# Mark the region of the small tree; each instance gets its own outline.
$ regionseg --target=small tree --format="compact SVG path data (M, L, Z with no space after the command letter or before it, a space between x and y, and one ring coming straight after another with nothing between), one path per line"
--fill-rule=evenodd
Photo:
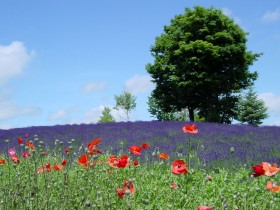
M115 109L119 111L119 110L123 110L124 111L126 116L126 120L129 121L129 113L136 108L136 97L131 94L130 92L126 91L123 92L123 93L119 95L115 95L114 97L116 102L116 106L113 108Z
M111 109L110 108L105 106L103 112L102 110L102 114L98 122L100 123L115 122L115 120L111 113Z
M248 123L249 125L258 126L262 124L262 120L268 118L267 109L263 100L257 98L257 96L256 91L255 93L251 87L247 93L246 93L244 97L240 97L237 105L237 109L236 111L237 115L236 120L240 121L242 123Z

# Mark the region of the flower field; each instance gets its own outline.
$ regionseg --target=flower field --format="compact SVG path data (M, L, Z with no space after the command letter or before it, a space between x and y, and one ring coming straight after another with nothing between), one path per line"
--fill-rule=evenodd
M242 125L227 125L212 123L201 123L191 124L187 122L154 122L124 122L99 124L66 125L30 127L7 130L0 130L0 209L137 209L200 209L280 209L280 199L279 194L280 188L279 169L277 165L280 161L280 127L274 126L253 127Z

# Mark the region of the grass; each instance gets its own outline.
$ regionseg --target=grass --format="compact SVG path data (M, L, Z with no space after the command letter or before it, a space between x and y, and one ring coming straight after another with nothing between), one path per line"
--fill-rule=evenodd
M55 147L46 147L43 142L36 136L27 138L16 151L21 162L15 164L5 149L0 156L1 160L6 160L6 164L0 164L0 209L100 209L131 209L135 210L148 209L152 210L183 209L195 209L199 206L209 206L213 209L267 209L276 210L280 208L280 198L279 193L275 193L266 189L267 181L280 182L278 173L270 177L265 176L253 177L254 172L250 166L246 165L235 164L235 156L225 162L231 167L223 167L223 160L218 160L215 168L209 169L199 158L198 149L194 148L188 157L174 150L174 156L187 162L190 157L191 166L186 174L176 175L171 172L171 167L173 160L168 159L162 160L157 159L162 148L153 148L143 149L140 157L129 153L125 141L118 141L120 149L118 154L112 154L113 148L102 151L102 154L95 154L90 157L90 167L85 168L77 161L82 155L89 152L87 145L78 143L73 140L69 140L67 147L71 152L65 154L63 142L55 141ZM113 168L107 163L109 155L129 155L130 164L126 167L122 168ZM129 190L122 198L118 197L116 189L123 188L123 180L129 180L135 187L135 193L131 194ZM38 170L50 162L50 172L38 173ZM57 164L61 165L63 160L68 161L62 170L54 170L53 166ZM25 145L27 140L34 144L35 150ZM20 157L24 151L30 151L30 157ZM106 144L106 138L102 140L97 146ZM133 160L139 160L139 165L134 167ZM11 143L6 140L4 148ZM172 182L176 185L176 189L171 186ZM181 144L176 147L181 150ZM186 140L185 148L189 145Z

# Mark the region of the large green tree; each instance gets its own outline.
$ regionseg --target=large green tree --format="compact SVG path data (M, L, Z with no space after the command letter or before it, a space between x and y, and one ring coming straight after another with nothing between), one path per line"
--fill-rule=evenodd
M238 102L237 109L236 108L237 115L236 120L237 120L242 123L247 123L250 125L257 126L261 125L264 119L268 118L268 116L267 112L268 108L265 105L264 101L260 99L258 99L258 97L255 91L254 92L252 88L250 88L248 92L242 97L240 97Z
M232 110L235 107L238 100L238 94L244 89L252 85L257 78L257 72L249 72L249 67L262 54L255 54L247 50L246 45L246 33L229 17L223 14L221 9L207 8L196 6L193 10L186 8L184 14L177 15L171 21L170 26L164 26L164 31L160 36L156 37L155 43L151 48L151 52L155 62L147 64L146 68L156 86L151 95L155 100L160 108L166 112L188 109L190 120L194 121L194 110L198 110L200 115L204 117L206 121L224 122L230 123L235 114Z

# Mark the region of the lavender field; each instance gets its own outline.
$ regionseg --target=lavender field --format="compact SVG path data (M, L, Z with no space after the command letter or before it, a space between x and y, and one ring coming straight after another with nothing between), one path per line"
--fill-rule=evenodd
M91 141L93 139L102 138L102 142L99 146L99 149L104 152L108 151L110 154L127 153L130 146L135 145L140 145L144 142L150 144L149 153L165 153L169 155L171 161L181 156L185 156L188 152L187 141L191 139L192 145L192 151L196 151L200 163L204 165L205 169L212 169L218 167L222 167L229 168L240 164L250 166L263 161L280 163L280 127L274 126L253 127L244 125L228 125L213 123L196 123L199 130L198 134L187 134L182 132L182 128L186 122L163 122L154 121L150 122L125 122L98 124L65 125L28 127L8 130L0 130L0 151L6 151L10 148L18 148L19 146L17 139L27 134L29 135L29 140L33 140L34 134L38 136L39 141L43 141L45 146L51 148L55 146L55 141L64 147L68 147L68 142L74 139L76 145L81 145ZM145 158L144 154L141 158Z

